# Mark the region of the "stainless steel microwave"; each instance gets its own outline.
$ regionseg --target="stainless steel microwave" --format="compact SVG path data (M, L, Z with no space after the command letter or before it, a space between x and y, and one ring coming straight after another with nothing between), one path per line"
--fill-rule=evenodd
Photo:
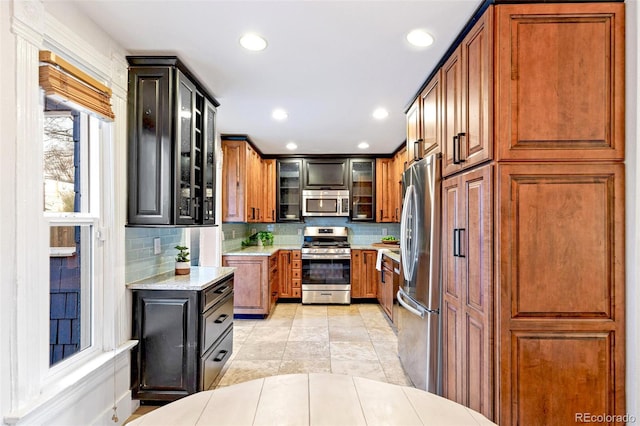
M349 190L303 190L302 195L302 204L303 216L349 216Z

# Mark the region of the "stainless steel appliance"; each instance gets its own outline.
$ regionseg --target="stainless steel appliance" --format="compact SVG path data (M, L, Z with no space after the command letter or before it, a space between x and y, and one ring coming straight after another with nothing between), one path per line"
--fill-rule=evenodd
M442 395L441 352L441 321L440 317L441 297L440 253L441 189L441 156L438 154L429 156L412 164L402 175L403 194L403 209L401 219L401 231L400 244L403 275L397 297L399 303L398 342L399 357L405 370L413 382L415 387Z
M304 242L301 250L302 266L302 304L349 304L351 288L351 251L348 239L348 229L344 227L305 227L304 232Z
M302 194L303 210L303 216L349 216L349 190L303 190Z

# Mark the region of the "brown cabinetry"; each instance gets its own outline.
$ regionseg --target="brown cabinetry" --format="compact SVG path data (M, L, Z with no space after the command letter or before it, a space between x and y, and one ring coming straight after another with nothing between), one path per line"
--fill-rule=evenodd
M442 136L442 99L440 73L438 72L432 77L406 113L407 133L406 150L408 164L418 160L428 154L440 152L440 147Z
M378 284L377 297L381 307L391 321L393 322L397 320L394 316L394 311L393 307L395 299L399 287L400 273L399 264L400 263L383 254L381 264L381 270L379 273L379 280Z
M235 280L234 314L267 316L273 307L272 288L278 284L272 280L277 278L277 266L274 273L274 268L278 263L277 254L269 256L222 255L223 266L236 267Z
M396 170L394 158L378 158L376 161L376 222L395 222L396 206L397 187Z
M378 277L376 268L377 250L371 250L351 249L351 298L377 298L377 293Z
M585 4L529 5L503 5L496 9L496 60L497 76L496 87L500 96L496 98L496 129L500 141L495 156L500 160L553 160L572 159L595 160L622 160L624 156L624 3L589 3Z
M443 180L443 199L442 222L443 227L442 250L443 267L442 271L443 395L448 398L480 412L489 418L493 418L493 358L492 334L493 285L492 226L493 222L492 165L487 165Z
M501 389L500 424L535 424L546 418L545 424L568 424L574 422L576 412L624 414L624 313L624 164L563 163L557 164L522 164L499 164L497 170L501 202L497 218L500 267L499 272L500 298L499 311L500 383Z
M302 272L301 257L301 250L280 250L278 253L278 263L280 272L279 281L279 298L301 298L301 276Z
M270 160L263 160L260 156L247 141L239 140L222 140L223 160L222 182L223 208L223 222L273 222L275 213L275 164Z
M493 85L493 63L492 8L481 17L441 69L443 105L443 141L442 145L443 161L443 177L452 174L492 158L493 151L492 119Z

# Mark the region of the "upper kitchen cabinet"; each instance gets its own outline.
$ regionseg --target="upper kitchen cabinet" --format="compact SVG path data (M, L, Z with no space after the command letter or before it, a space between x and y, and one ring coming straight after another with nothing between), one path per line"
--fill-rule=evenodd
M397 187L396 170L394 158L378 158L376 161L376 222L395 222L397 206L396 195L397 197Z
M407 165L419 159L421 155L420 150L421 143L423 143L421 123L421 99L419 96L412 104L406 113L406 120L407 138L406 142L407 150Z
M272 222L275 208L275 193L267 188L275 188L275 174L268 172L269 163L262 159L259 154L244 137L235 136L231 137L223 136L222 144L223 158L222 185L223 211L223 222Z
M348 168L349 160L345 158L328 159L322 158L306 158L303 160L304 180L303 179L304 189L348 189Z
M496 129L499 142L496 154L498 160L622 160L624 156L624 36L624 3L583 3L571 4L500 5L496 12L496 89L500 96L496 98Z
M215 159L216 109L219 104L213 97L209 96L199 83L175 56L129 56L128 111L128 226L164 226L213 225L215 221Z
M262 222L272 223L276 221L276 159L264 159L262 162L262 179L261 181L262 187L259 191L266 195L266 198L263 203L264 208L261 218Z
M443 108L442 112L443 138L442 148L443 158L443 177L468 168L492 158L493 150L492 118L493 82L493 56L492 13L484 13L458 47L448 59L441 69L441 76Z
M375 171L376 159L352 159L349 163L350 184L351 210L351 220L358 221L373 221L375 218L375 195L376 191L375 184Z
M296 221L301 221L302 203L302 159L279 159L276 164L277 166L277 175L276 179L277 185L276 193L277 197L277 222Z

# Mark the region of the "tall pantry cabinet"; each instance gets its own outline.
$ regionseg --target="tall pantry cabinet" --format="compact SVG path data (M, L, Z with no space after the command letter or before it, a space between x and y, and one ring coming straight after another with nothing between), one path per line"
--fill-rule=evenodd
M577 413L598 413L614 416L625 413L624 275L624 2L519 4L496 0L481 14L435 75L441 79L443 106L443 306L443 395L479 411L500 425L573 425Z

